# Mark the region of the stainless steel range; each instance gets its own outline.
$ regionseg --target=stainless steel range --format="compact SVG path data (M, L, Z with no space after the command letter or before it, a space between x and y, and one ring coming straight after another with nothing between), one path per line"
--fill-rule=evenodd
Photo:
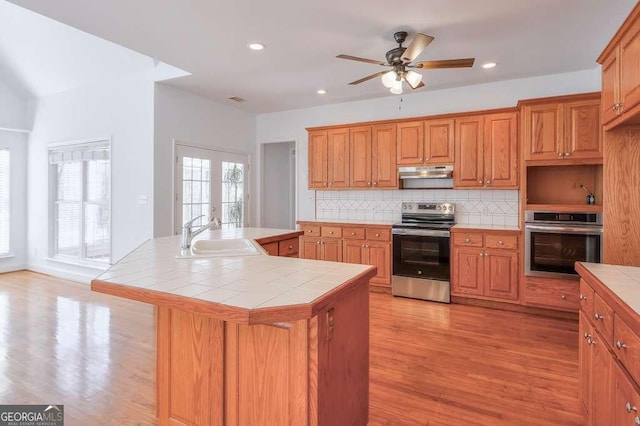
M393 225L392 229L393 239L393 266L392 295L450 303L450 230L454 223L455 205L448 203L402 203L402 222Z

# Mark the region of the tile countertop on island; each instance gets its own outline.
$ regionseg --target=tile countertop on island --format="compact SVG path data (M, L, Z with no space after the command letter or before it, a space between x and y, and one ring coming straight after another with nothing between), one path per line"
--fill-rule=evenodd
M598 280L623 302L631 308L636 314L640 315L640 267L614 265L582 262L578 262L576 268L582 277L581 267Z
M148 240L91 282L93 290L144 302L177 306L188 305L190 309L240 323L254 323L274 321L289 321L311 316L315 310L342 291L348 288L350 283L375 275L376 268L371 266L272 256L265 254L255 256L176 258L180 251L181 235ZM240 228L204 232L198 239L225 239L242 238L261 240L280 235L296 233L300 231L259 228Z

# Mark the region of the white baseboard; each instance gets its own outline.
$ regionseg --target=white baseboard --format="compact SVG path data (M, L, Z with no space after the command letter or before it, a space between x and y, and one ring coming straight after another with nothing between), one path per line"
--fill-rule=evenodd
M22 270L29 269L27 265L25 264L16 264L18 265L14 265L0 266L0 273L4 273L20 271Z
M48 266L28 264L23 268L31 271L54 276L56 277L65 279L88 285L100 272L91 274L87 273L76 272L70 271L66 269Z

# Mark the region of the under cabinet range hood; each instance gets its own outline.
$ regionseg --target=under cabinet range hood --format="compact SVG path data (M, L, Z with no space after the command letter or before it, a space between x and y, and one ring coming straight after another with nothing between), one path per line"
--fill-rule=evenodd
M444 165L440 166L425 166L403 167L398 168L401 189L449 189L453 188L453 165Z

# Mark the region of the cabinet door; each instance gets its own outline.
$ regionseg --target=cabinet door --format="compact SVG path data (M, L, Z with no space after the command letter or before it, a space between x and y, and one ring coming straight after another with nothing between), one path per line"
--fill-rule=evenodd
M391 285L391 268L392 264L391 255L391 243L386 243L366 242L366 264L377 266L377 274L371 280L371 282L388 285Z
M372 170L372 186L379 188L398 188L398 180L396 158L397 147L396 140L396 125L381 125L373 127L373 143L371 160Z
M603 156L602 147L602 130L600 122L600 99L571 102L565 103L565 123L564 127L565 145L565 158L570 160L597 159L602 160Z
M397 123L397 165L421 165L424 161L424 122L420 121L416 122Z
M518 116L516 112L487 115L485 123L484 154L485 157L484 162L485 178L487 187L510 188L518 188Z
M342 262L342 239L322 239L320 246L321 252L320 259L322 260L338 262Z
M454 186L460 188L469 187L471 188L484 186L484 164L483 145L484 133L483 129L484 123L484 116L475 116L455 119L455 149Z
M343 263L365 264L365 241L361 240L343 240Z
M346 188L350 185L349 176L349 128L328 130L327 153L327 159L328 169L327 176L329 188Z
M523 149L525 150L525 160L531 161L534 160L545 161L561 159L564 151L562 133L563 135L563 108L561 103L552 103L547 104L527 106L523 107L524 133Z
M640 22L636 21L631 27L628 32L622 39L620 45L620 77L621 85L620 89L621 93L622 115L640 102Z
M449 164L454 162L454 119L446 119L442 120L429 120L424 123L424 162L428 164Z
M350 186L357 188L367 188L372 186L372 172L371 168L372 148L372 130L370 126L350 128L350 153L349 157L350 165Z
M311 237L300 237L300 258L315 260L320 260L320 239Z
M452 293L460 295L483 295L483 286L482 281L484 277L483 268L483 257L484 253L482 249L458 248L454 248L453 253L453 261Z
M518 284L519 280L518 261L518 252L514 252L503 250L485 250L484 257L484 296L499 299L518 300Z
M616 106L620 99L620 73L618 56L619 54L619 47L602 63L602 95L601 100L602 118L603 124L607 124L619 115L619 110Z
M327 153L328 131L310 131L308 135L308 187L311 189L316 189L325 188L328 186L327 175Z
M594 330L592 340L593 356L592 360L591 383L592 392L591 399L592 403L590 413L590 417L594 426L599 425L610 425L614 414L612 409L613 395L612 368L612 357L607 348L608 343L605 340L598 332Z
M640 413L637 411L640 406L640 395L626 374L617 363L613 363L612 377L613 381L612 410L612 419L615 421L608 423L615 425L635 425L640 424Z
M581 311L579 315L579 368L580 390L580 400L585 410L589 413L591 408L591 378L592 350L590 340L593 334L592 328L585 314Z

